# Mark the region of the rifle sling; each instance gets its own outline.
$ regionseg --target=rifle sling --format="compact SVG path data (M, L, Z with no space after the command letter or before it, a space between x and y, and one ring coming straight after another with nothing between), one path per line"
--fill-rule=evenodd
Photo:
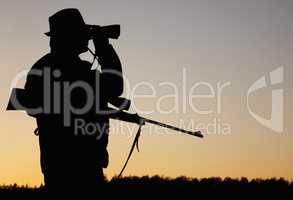
M139 153L139 145L138 147L139 137L140 137L142 124L140 124L134 140L131 147L130 151L123 167L121 171L118 176L118 178L121 177L122 174L125 169L132 154L135 147L136 146Z

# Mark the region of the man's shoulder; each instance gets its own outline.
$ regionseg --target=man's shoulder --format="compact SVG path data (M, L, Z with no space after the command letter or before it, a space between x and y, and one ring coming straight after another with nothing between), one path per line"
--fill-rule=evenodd
M33 64L32 69L38 69L42 70L44 67L49 66L52 64L51 61L52 63L51 54L49 53L45 55L38 60Z

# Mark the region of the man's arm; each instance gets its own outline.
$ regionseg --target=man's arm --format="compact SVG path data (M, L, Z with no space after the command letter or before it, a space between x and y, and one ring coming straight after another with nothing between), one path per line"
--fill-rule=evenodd
M99 64L101 65L101 84L103 92L107 97L108 99L112 99L117 97L121 95L123 91L123 81L122 66L119 58L116 52L112 46L113 45L109 44L108 39L104 38L97 40L95 42L96 53L98 57Z
M107 93L111 96L116 97L121 95L123 91L123 81L122 66L119 58L116 52L112 46L113 45L109 44L105 47L103 52L102 55L100 55L98 59L101 66L101 74L103 83L107 86L106 90L110 90Z

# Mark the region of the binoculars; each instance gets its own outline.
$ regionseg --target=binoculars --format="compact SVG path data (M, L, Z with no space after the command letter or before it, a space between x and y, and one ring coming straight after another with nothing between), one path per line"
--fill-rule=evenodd
M120 25L116 24L112 25L103 26L95 25L88 25L89 31L89 35L91 40L92 39L97 36L100 36L101 34L105 37L111 39L118 39L120 35Z

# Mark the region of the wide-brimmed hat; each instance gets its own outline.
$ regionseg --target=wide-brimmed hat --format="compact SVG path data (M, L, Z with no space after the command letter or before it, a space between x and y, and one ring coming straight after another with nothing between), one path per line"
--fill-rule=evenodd
M72 8L68 8L59 11L50 17L49 18L49 23L50 31L46 33L44 33L48 36L65 35L72 34L87 35L88 33L89 28L87 28L91 25L87 25L84 21L82 16L78 9Z

